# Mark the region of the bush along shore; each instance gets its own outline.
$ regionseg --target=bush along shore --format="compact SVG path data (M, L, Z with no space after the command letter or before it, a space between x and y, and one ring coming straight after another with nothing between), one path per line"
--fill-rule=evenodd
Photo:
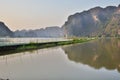
M13 53L26 51L31 50L39 49L52 47L66 45L80 43L87 42L92 40L96 38L76 38L74 39L73 39L66 41L51 42L41 43L37 43L31 42L27 44L20 44L12 45L4 46L0 46L0 55L4 55L11 54Z

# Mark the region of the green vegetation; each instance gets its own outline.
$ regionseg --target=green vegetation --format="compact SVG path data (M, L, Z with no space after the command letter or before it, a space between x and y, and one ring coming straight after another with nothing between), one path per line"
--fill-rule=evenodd
M17 48L16 50L23 50L34 49L38 49L51 47L63 45L75 44L76 43L81 43L89 41L94 39L96 38L74 38L74 39L67 41L54 42L42 43L36 43L30 42L29 44L25 44Z
M95 39L97 38L73 38L75 39L71 39L67 41L51 42L41 43L37 43L31 42L27 44L21 44L15 45L5 46L1 46L0 49L0 53L1 51L0 55L6 55L15 53L19 52L30 51L37 49L47 48L52 47L66 45L80 43L87 42L91 40Z
M77 38L69 41L58 42L58 45L66 45L70 44L81 43L86 42L90 40L93 40L91 39L86 39L80 38L82 39Z
M28 46L24 45L20 47L19 47L15 50L19 50L28 49L34 49L38 47L33 44L29 44Z

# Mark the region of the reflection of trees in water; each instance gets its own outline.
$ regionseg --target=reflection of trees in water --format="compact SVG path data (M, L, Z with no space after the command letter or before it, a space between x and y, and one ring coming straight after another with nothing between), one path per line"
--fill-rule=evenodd
M68 56L69 59L75 61L75 62L79 62L85 64L86 64L93 67L97 69L104 67L107 69L111 70L113 69L117 69L120 73L120 49L119 45L120 41L116 39L103 39L93 42L83 44L79 44L71 46L65 47L63 49Z

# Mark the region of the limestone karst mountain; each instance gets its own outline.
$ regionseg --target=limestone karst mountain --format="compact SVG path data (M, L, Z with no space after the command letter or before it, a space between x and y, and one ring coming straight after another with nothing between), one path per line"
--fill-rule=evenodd
M96 7L83 12L74 14L69 16L68 19L62 27L63 28L61 28L57 26L48 27L44 29L43 28L34 30L18 30L14 32L13 32L2 22L0 22L0 36L4 37L8 36L13 37L56 37L54 38L62 37L66 35L70 37L75 37L73 36L80 37L94 37L99 36L99 37L103 36L110 37L115 37L120 36L120 4L119 6L115 7L117 6L107 6L106 8Z
M63 26L64 32L66 34L69 36L80 36L78 37L85 36L89 36L87 37L92 36L116 36L120 35L120 4L118 7L114 6L109 6L105 8L97 7L91 9L86 11L80 12L82 13L77 13L68 17L68 19Z
M0 22L0 37L12 37L13 36L13 32L2 22Z

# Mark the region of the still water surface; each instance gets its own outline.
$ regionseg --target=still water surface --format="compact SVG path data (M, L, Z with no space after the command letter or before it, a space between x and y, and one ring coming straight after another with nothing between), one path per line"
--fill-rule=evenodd
M18 54L13 54L5 56L0 56L0 78L8 78L11 80L120 80L120 40L116 39L103 39L101 40L93 41L81 44L70 45L68 46L59 47L44 49L37 50L33 51L17 53Z

